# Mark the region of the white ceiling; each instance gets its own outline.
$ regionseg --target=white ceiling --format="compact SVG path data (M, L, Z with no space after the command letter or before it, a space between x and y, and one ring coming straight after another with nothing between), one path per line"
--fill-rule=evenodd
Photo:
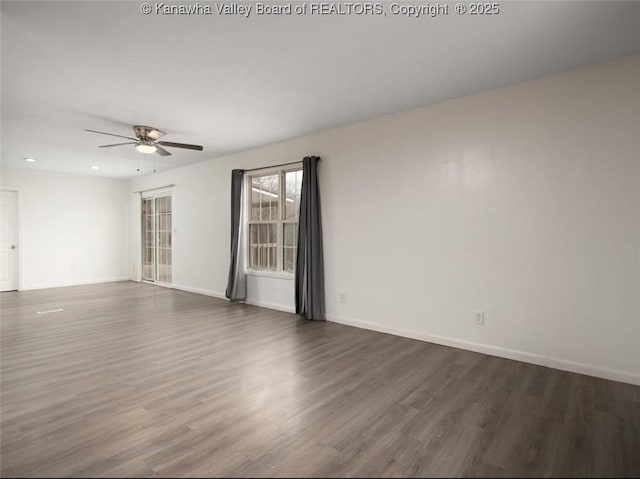
M215 2L200 1L213 7L214 15L188 16L141 15L139 1L36 2L32 1L2 1L2 162L6 166L124 178L152 173L154 157L158 171L437 101L540 76L640 51L640 2L592 1L502 1L500 15L481 17L450 15L433 18L342 16L222 16L215 13ZM163 140L205 145L204 152L171 149L173 156L141 155L131 145L99 150L98 145L119 142L116 138L84 132L85 127L131 137L131 124L151 125L168 133ZM38 163L24 163L26 156L36 157ZM90 169L93 164L101 167L97 172ZM138 160L142 171L136 172Z

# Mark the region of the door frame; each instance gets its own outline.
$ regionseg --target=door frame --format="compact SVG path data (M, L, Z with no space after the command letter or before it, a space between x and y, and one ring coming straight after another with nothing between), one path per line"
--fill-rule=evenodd
M17 261L18 265L17 269L18 281L17 291L23 291L23 273L22 269L23 265L22 230L22 220L23 216L22 211L22 205L20 188L11 186L3 186L0 189L0 191L10 191L16 193L16 204L17 242L18 256Z
M175 191L173 187L154 189L141 192L138 196L139 211L138 218L138 229L140 238L138 245L139 256L138 267L140 270L140 281L149 284L172 288L174 281L174 267L175 233ZM143 276L144 246L142 208L142 203L145 199L154 198L154 226L155 224L155 198L162 197L171 196L171 217L172 221L171 232L171 283L162 282L155 280L153 281L145 280ZM154 265L157 266L157 248L154 246Z

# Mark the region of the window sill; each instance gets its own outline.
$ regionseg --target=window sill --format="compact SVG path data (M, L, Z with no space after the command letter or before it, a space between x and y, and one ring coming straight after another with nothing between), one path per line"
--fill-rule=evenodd
M275 271L251 270L246 270L245 274L249 276L268 277L268 278L288 280L294 280L295 277L294 273Z

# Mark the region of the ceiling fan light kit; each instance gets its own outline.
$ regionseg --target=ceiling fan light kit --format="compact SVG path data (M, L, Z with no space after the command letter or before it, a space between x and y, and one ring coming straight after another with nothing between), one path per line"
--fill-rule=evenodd
M156 146L148 142L142 142L138 144L135 147L137 151L138 151L145 154L150 154L155 153L157 149Z
M166 133L156 128L142 125L133 125L135 137L131 137L99 131L87 129L85 131L128 139L133 141L123 143L100 145L101 148L128 145L135 145L136 150L142 153L147 154L157 153L161 156L171 156L170 152L162 147L179 148L199 151L203 151L203 147L199 145L162 141L157 140Z

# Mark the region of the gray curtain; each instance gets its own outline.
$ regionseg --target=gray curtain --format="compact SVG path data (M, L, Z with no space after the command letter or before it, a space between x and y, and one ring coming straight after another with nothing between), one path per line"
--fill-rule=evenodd
M244 270L244 260L245 254L241 250L243 242L243 222L241 221L243 204L244 169L232 170L231 199L231 254L227 288L224 295L232 301L244 301L246 298L246 278Z
M319 157L312 156L303 158L303 176L300 201L300 206L296 268L295 273L295 291L296 313L302 315L307 319L320 320L325 320L325 304L323 250L320 198L318 185L317 168Z

